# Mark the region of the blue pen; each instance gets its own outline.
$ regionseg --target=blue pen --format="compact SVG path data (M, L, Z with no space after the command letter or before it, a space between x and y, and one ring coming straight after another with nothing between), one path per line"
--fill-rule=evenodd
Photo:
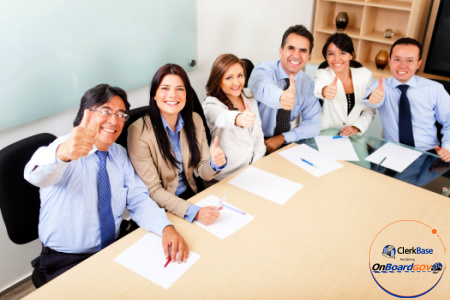
M312 163L305 159L300 157L301 160L306 163L310 165L311 166L318 168L320 168L318 166Z
M344 138L342 137L344 136L339 136L341 135L337 136L333 136L332 139Z
M246 215L247 215L246 213L232 207L225 204L222 204L222 206L226 208L241 214Z

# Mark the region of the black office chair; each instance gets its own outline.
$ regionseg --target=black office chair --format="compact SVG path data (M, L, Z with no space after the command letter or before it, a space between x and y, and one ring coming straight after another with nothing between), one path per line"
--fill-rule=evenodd
M11 241L17 244L26 244L38 238L38 230L40 203L39 188L28 183L24 178L23 174L25 165L30 159L34 152L41 146L46 146L56 139L55 135L47 133L42 133L24 139L14 143L0 150L0 208L7 231L9 237ZM46 282L43 275L38 271L39 263L39 257L32 261L33 270L32 277L33 283L37 289Z
M248 82L251 74L254 68L254 64L251 61L251 60L244 58L242 58L241 61L243 61L245 65L246 74L246 78L244 87L247 88L248 86Z
M116 143L120 144L121 145L127 149L127 143L128 127L141 117L145 115L149 109L149 106L144 106L133 109L131 109L129 113L129 118L124 125L122 132L118 138L117 137Z

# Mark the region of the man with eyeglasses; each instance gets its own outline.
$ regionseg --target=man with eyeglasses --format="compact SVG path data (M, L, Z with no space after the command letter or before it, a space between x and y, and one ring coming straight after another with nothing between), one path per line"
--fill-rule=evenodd
M122 131L130 105L126 94L122 89L105 84L101 84L89 90L83 95L78 113L74 121L74 127L70 134L58 138L48 146L39 148L25 167L24 175L26 180L40 188L41 204L39 226L39 237L43 245L39 269L48 282L110 244L118 237L123 213L127 207L133 219L138 225L147 230L162 235L162 243L166 257L179 263L187 260L189 251L186 243L166 217L165 211L150 198L146 187L136 174L127 156L126 150L115 142Z
M402 143L421 150L438 154L444 162L450 162L450 96L441 84L416 75L415 74L422 62L422 46L417 40L405 37L398 40L391 46L389 62L392 77L387 79L379 78L378 83L373 84L366 94L363 101L367 106L378 108L384 131L384 137L389 140ZM442 146L438 143L436 121L442 124Z

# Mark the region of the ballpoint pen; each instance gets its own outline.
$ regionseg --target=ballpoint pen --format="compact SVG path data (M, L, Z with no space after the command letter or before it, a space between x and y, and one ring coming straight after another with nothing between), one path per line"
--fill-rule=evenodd
M338 136L333 136L332 139L344 138L345 137L340 135Z
M216 211L220 209L218 208L220 208L227 197L227 195L224 195L220 201L215 209Z
M378 168L381 166L379 165L383 165L382 164L386 159L388 157L384 157L380 162L377 167Z
M247 215L246 213L239 210L235 208L225 204L221 205L226 208L241 214L246 215Z
M309 161L305 159L300 157L301 160L306 163L310 165L311 166L318 168L320 168L318 166Z
M164 266L165 269L171 260L171 256L169 255L168 259L165 265Z

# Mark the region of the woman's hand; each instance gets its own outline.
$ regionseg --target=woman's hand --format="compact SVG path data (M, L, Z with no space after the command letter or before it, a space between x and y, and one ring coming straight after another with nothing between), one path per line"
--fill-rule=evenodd
M250 128L253 126L255 119L256 115L252 111L247 100L244 101L245 108L244 112L241 113L237 115L235 123L237 124L235 125L245 128Z
M353 126L346 126L340 131L340 135L343 136L351 136L359 132L360 131L357 127Z
M222 149L218 146L219 138L220 137L216 136L213 144L210 149L210 152L212 161L216 166L221 167L226 164L226 157Z
M324 87L322 91L322 94L324 98L328 100L332 100L335 98L337 91L337 82L338 78L336 75L333 81L330 85Z
M214 206L206 206L208 207L203 207L200 209L195 217L198 221L205 225L210 225L216 222L220 215L219 209L220 210L224 208L222 207L221 207L216 211Z

